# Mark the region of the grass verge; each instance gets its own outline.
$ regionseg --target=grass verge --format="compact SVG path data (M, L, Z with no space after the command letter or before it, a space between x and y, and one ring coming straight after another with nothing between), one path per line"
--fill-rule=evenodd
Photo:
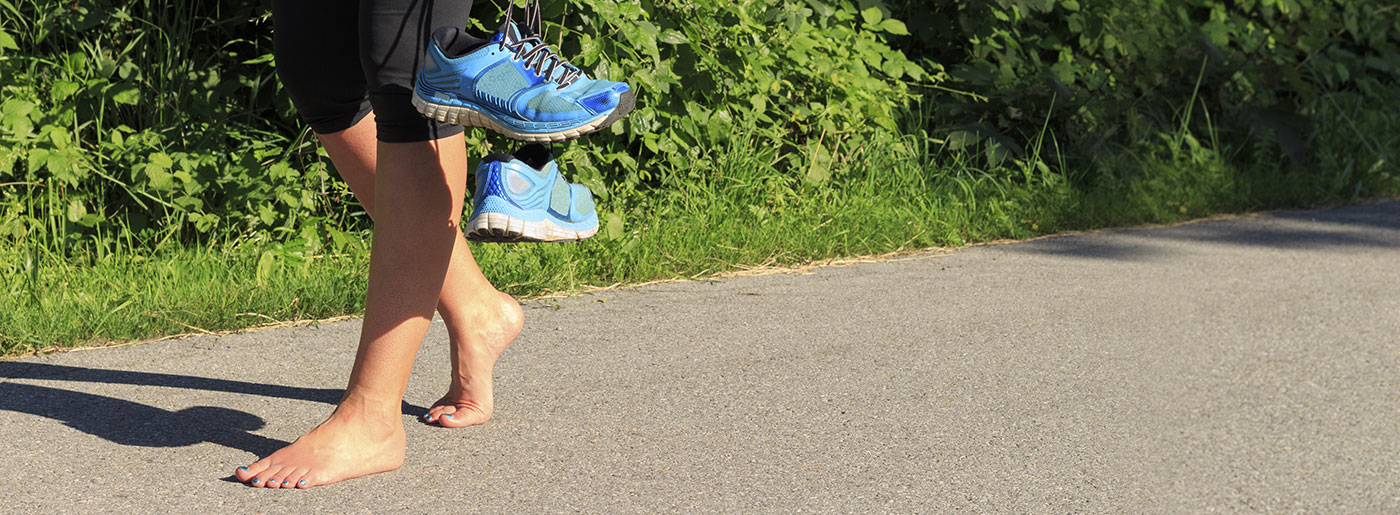
M764 265L797 265L827 259L1039 235L1061 231L1177 221L1215 214L1355 201L1359 198L1400 195L1400 170L1389 154L1400 146L1400 105L1380 109L1355 96L1329 96L1315 114L1327 124L1318 128L1308 165L1291 164L1259 145L1228 148L1182 131L1142 147L1118 176L1074 182L1029 158L994 170L979 168L978 153L947 151L921 130L884 144L813 152L799 173L777 172L775 151L739 134L689 170L664 170L654 188L641 195L613 199L598 238L579 244L472 245L485 274L503 290L521 297L672 278L696 278ZM80 258L37 246L0 250L0 356L14 356L86 344L245 328L293 320L318 319L361 312L368 265L368 246L362 236L314 228L290 242L222 242L193 248L176 245L149 252L123 252ZM919 119L908 126L929 127Z

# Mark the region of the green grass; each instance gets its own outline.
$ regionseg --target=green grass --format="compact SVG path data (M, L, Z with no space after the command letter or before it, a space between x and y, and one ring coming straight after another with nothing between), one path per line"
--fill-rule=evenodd
M661 279L702 277L762 265L798 265L827 259L1031 236L1068 230L1170 222L1219 213L1338 203L1400 194L1400 171L1389 154L1400 146L1400 105L1377 106L1356 95L1329 95L1312 115L1327 122L1317 128L1307 165L1289 164L1263 140L1226 149L1209 135L1167 134L1129 153L1117 176L1074 182L1026 159L995 170L980 169L981 154L947 150L923 131L911 131L898 141L848 149L837 146L791 167L803 173L778 172L775 151L739 134L687 170L661 169L655 187L604 201L604 228L594 240L577 244L472 245L486 275L506 292L525 297ZM284 241L226 239L192 246L170 236L156 243L131 243L98 253L77 252L40 243L0 250L0 355L16 355L82 344L244 328L284 321L324 318L361 312L368 260L364 231L346 234L331 226L306 226L297 238ZM930 127L916 116L907 127Z

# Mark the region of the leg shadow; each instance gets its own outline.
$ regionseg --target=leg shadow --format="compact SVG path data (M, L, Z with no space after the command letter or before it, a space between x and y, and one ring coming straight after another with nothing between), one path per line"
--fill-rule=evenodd
M261 418L244 412L225 408L197 406L175 412L121 399L42 386L5 382L0 384L0 410L26 413L59 421L67 426L121 445L149 447L179 447L209 442L248 452L258 456L265 456L285 446L286 442L250 433L266 425Z
M234 393L338 404L343 394L343 390L273 385L173 374L86 368L42 363L14 361L0 361L0 379L29 379L168 387ZM404 402L401 411L407 415L419 415L428 409Z

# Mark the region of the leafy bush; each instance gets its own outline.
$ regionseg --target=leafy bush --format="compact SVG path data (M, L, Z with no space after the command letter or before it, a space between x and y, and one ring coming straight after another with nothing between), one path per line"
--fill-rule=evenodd
M639 90L637 111L611 129L611 136L593 137L568 147L561 156L584 182L606 199L611 191L630 201L612 203L614 224L620 219L619 205L644 210L645 196L662 183L659 173L709 173L714 169L713 150L738 137L777 150L773 168L816 182L827 181L838 168L834 155L869 143L872 138L894 141L896 120L912 96L902 79L933 80L929 73L887 42L908 33L907 27L876 2L862 9L850 1L797 3L780 0L747 0L735 2L668 0L633 2L625 0L584 0L552 3L553 11L546 11L552 41L562 41L563 54L599 75L626 79Z
M1285 155L1297 164L1306 161L1323 93L1350 89L1373 99L1393 94L1400 71L1400 9L1387 0L1123 0L1112 2L1082 2L1075 0L997 0L982 2L943 0L900 0L897 12L920 30L904 45L911 53L947 67L949 79L944 85L970 94L937 96L936 122L953 147L983 148L993 163L1010 156L1022 157L1044 135L1050 135L1065 169L1088 179L1119 177L1134 170L1132 156L1177 131L1178 124L1189 117L1193 134L1213 134L1234 150L1263 145L1277 148L1264 154ZM1253 159L1259 152L1246 152L1240 158Z
M0 237L13 241L39 239L54 247L70 246L88 235L123 233L148 240L190 229L191 234L220 234L216 229L233 229L233 234L294 227L326 202L325 175L268 66L270 43L267 15L257 7L241 2L173 2L94 0L64 3L35 0L0 4L6 13L0 25L0 73L4 78L0 124L0 182L7 182L0 221Z
M1312 147L1326 94L1341 91L1375 99L1393 90L1400 67L1400 11L1385 0L1124 0L1091 4L1074 0L800 0L572 0L546 4L550 43L596 75L627 80L639 90L637 111L605 134L557 148L574 176L600 195L611 236L646 212L654 195L667 195L666 180L718 173L714 151L736 141L773 150L768 180L794 198L813 193L805 187L840 180L853 155L898 141L903 120L928 120L927 130L954 153L977 154L986 172L1031 181L1069 175L1078 184L1129 181L1144 169L1142 155L1192 145L1214 149L1237 161L1306 163L1320 153ZM29 243L74 256L177 242L275 240L315 253L323 241L341 247L353 240L342 231L367 227L344 207L354 202L285 99L275 78L268 16L261 5L227 1L157 3L150 0L0 0L0 193L0 242ZM477 28L494 27L503 0L479 7ZM480 155L504 141L473 130L467 141ZM1390 173L1388 165L1363 167L1372 175Z
M159 234L146 228L162 227L187 239L206 233L236 238L282 233L307 236L303 222L337 216L332 204L351 201L337 182L328 186L325 166L278 87L270 57L270 23L262 9L243 2L157 3L146 0L81 0L75 3L32 0L2 4L9 14L0 25L0 73L7 77L0 134L0 181L20 192L0 203L7 215L0 223L0 237L13 241L42 236L56 246L114 233ZM800 7L778 0L723 2L589 0L551 3L554 35L574 61L602 76L628 79L639 91L639 109L608 136L569 146L564 153L573 171L605 198L612 192L636 199L663 169L702 170L709 164L709 149L739 133L755 135L781 150L776 167L799 169L813 180L826 180L837 144L853 145L875 135L892 137L895 115L910 96L899 78L927 79L926 72L885 43L886 38L907 34L907 28L880 8L857 9L851 2L815 3ZM484 153L490 142L478 131L468 141ZM805 166L807 152L822 156L819 166Z

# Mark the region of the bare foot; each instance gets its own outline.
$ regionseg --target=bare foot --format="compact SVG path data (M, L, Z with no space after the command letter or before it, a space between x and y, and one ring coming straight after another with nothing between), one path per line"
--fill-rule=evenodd
M249 486L272 488L306 488L399 468L404 461L406 442L402 422L397 412L390 418L371 417L358 410L341 404L329 419L290 445L259 461L235 471L235 476Z
M499 291L500 304L479 311L473 320L457 321L450 327L452 376L448 392L432 406L424 418L428 422L447 427L464 427L483 423L490 419L493 410L492 371L497 358L518 335L523 325L523 311L519 304L508 294Z

